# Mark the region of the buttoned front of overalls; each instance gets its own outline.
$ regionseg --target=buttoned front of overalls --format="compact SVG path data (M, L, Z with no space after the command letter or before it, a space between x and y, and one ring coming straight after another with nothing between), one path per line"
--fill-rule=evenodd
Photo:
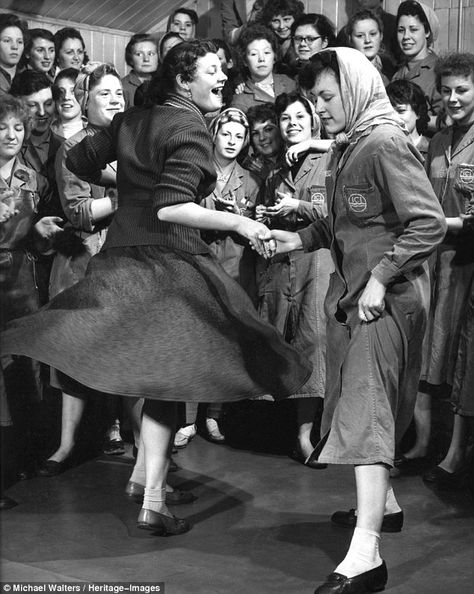
M331 250L337 271L332 276L325 307L328 315L327 388L321 434L326 433L327 442L320 444L322 462L359 464L393 463L396 439L401 437L412 415L419 374L421 345L428 306L429 286L427 270L423 263L442 237L442 218L438 203L424 171L419 154L407 141L402 131L390 125L380 125L345 149L343 155L335 152L328 168L327 184L329 208L329 224L332 236ZM386 286L385 309L380 317L368 324L358 319L358 301L372 274Z
M324 302L333 265L329 250L323 249L309 254L298 250L282 256L274 257L270 262L260 260L258 269L259 303L259 311L263 318L271 323L285 336L286 340L306 355L313 362L313 373L310 379L296 396L300 397L313 396L324 397L325 385L325 350L326 320L324 312ZM276 191L288 194L300 201L297 211L286 216L268 218L269 227L294 231L303 227L327 214L327 206L325 182L326 155L314 154L307 155L293 180L290 168L284 167L279 170L268 180L264 195L265 206L274 206L277 196Z
M35 262L36 257L32 245L32 238L33 226L36 221L39 200L37 175L34 171L20 163L17 158L13 166L11 179L8 183L0 177L0 193L4 190L13 190L14 209L18 212L8 220L0 225L0 283L2 296L0 309L2 326L8 321L27 314L37 310L39 306L39 297L37 288Z
M202 232L204 240L209 244L210 250L223 267L227 273L243 287L254 302L256 301L255 264L255 252L238 235L224 232L211 232ZM236 162L230 176L221 192L220 197L224 200L233 198L241 216L253 218L254 214L256 201L259 189L259 179ZM200 203L207 208L214 210L219 208L217 189Z
M422 376L428 382L437 385L444 383L452 385L457 357L462 314L469 295L474 273L474 263L469 255L472 244L472 234L464 232L456 233L448 233L442 245L438 248L433 265L433 305L430 315L423 352L424 358ZM474 196L474 126L470 126L453 151L453 128L449 127L436 134L432 140L428 154L427 165L428 174L446 217L458 217L466 213Z

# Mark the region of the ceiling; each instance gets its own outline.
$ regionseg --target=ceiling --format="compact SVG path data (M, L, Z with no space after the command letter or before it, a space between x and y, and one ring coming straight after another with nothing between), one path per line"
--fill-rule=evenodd
M94 26L135 32L153 30L161 23L167 19L169 14L177 7L189 4L186 0L180 1L164 0L31 0L0 0L0 7L6 9L33 15L39 15L46 19L57 19L61 21L70 21Z

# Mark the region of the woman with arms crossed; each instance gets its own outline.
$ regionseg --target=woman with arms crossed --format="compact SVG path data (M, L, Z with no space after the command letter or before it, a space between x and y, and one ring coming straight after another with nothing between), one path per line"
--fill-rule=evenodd
M317 112L328 134L339 136L330 156L326 181L329 216L296 233L272 231L279 253L296 249L313 250L330 246L336 270L331 279L325 305L328 320L327 341L327 385L321 433L324 437L310 458L326 463L354 465L357 490L357 512L337 512L332 522L355 528L348 554L316 594L361 593L382 590L387 580L387 569L378 552L379 532L400 530L403 516L389 484L389 469L393 466L396 439L401 436L412 415L420 367L420 355L429 295L428 275L424 262L442 239L446 228L441 210L416 152L389 102L379 73L357 49L338 48L319 52L300 75L300 85L315 96Z

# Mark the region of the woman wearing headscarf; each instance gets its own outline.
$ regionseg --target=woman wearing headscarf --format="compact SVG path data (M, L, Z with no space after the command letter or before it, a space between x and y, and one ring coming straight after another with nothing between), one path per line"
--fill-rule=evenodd
M326 180L328 216L295 233L272 231L277 243L277 254L299 248L308 251L330 247L336 271L331 278L325 305L328 318L327 341L327 384L321 434L323 438L310 457L323 463L354 464L357 490L357 511L337 512L331 517L334 524L355 528L348 553L324 584L316 590L316 594L360 594L383 589L387 581L387 568L379 553L380 531L400 531L403 520L403 514L389 485L389 469L393 466L396 441L403 433L412 416L421 362L421 346L428 307L429 281L426 260L443 238L446 227L440 207L416 151L389 102L379 73L360 52L348 47L319 52L300 76L300 85L314 95L317 112L328 134L338 137L331 151Z

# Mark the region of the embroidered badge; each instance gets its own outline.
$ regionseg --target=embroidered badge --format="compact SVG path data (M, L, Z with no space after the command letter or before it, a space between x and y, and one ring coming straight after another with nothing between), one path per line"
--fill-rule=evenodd
M474 179L474 166L472 165L460 165L459 168L459 178L461 182L465 184L469 184L473 183Z
M356 194L351 194L348 198L349 207L352 211L357 213L367 211L367 202L365 197L361 194L355 193Z
M325 197L323 193L319 191L315 191L311 193L311 202L314 204L319 205L324 204L325 200Z

